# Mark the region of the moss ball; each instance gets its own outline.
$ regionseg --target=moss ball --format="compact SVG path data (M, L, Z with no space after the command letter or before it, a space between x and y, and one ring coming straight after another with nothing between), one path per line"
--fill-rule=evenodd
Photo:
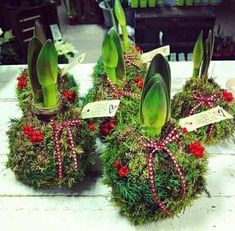
M180 213L196 199L197 199L204 189L206 184L205 175L207 171L207 155L204 149L197 140L195 142L195 137L189 133L182 135L179 140L168 144L167 147L174 156L177 162L181 168L185 177L186 183L186 192L183 200L181 197L181 181L174 164L164 150L154 153L153 167L154 175L154 179L157 195L169 210L171 214L165 214L154 200L149 181L148 163L147 159L148 153L143 144L148 142L142 137L142 144L139 140L143 133L138 126L133 127L125 125L120 125L109 137L106 150L102 153L102 158L105 170L104 177L104 182L111 187L111 200L120 210L123 215L128 217L133 224L142 224L167 218L172 217ZM169 122L164 127L160 138L154 141L158 143L163 141L176 124ZM200 158L196 155L189 152L189 147L195 143L200 146L201 154Z
M95 144L93 139L94 131L89 127L89 123L81 119L81 112L76 106L78 100L77 87L72 77L68 75L59 78L58 83L58 89L63 100L63 108L52 121L46 121L39 120L37 116L31 111L32 97L29 80L27 73L27 69L24 69L18 78L17 89L18 101L24 115L19 119L15 119L11 121L11 125L8 132L10 153L8 155L8 159L7 166L14 172L17 179L26 184L35 188L51 188L59 186L64 186L71 187L77 182L83 180L86 174L86 170L93 162L93 158L95 151ZM65 125L59 132L58 142L62 160L58 160L58 156L56 150L56 145L55 128L63 124ZM78 119L79 123L68 126L64 124L64 122ZM75 154L72 152L70 135L72 135ZM71 127L71 134L69 135L68 127ZM19 83L21 80L21 86ZM76 162L78 166L76 167Z
M213 79L209 79L207 83L203 79L195 78L196 79L191 79L187 81L182 91L178 93L174 96L171 104L172 110L172 117L178 120L179 119L189 116L190 110L200 102L197 100L195 100L194 95L198 95L200 94L206 96L204 97L209 97L215 94L217 99L213 107L219 106L229 113L234 116L235 110L234 103L229 101L232 99L227 99L223 97L223 92L225 92ZM203 143L212 144L220 142L222 140L232 138L233 134L235 130L235 123L234 119L229 119L216 123L214 123L214 127L210 136L209 133L210 125L205 126L197 129L194 133L198 139L202 141ZM209 105L203 105L199 107L194 113L199 113L210 109Z

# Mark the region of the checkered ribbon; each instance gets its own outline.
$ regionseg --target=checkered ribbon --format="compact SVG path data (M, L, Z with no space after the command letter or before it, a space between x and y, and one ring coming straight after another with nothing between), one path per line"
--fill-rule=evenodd
M193 115L198 108L205 105L206 106L210 107L208 108L213 108L216 103L218 99L219 98L217 94L214 94L210 96L206 96L200 93L198 94L193 93L193 99L197 101L198 103L190 110L189 115ZM213 123L208 126L208 139L210 138L215 128L215 124Z
M148 168L148 175L150 186L151 191L155 202L159 207L162 211L164 213L167 215L171 214L170 210L168 209L160 199L157 194L157 192L155 184L153 166L154 157L154 153L163 151L169 158L174 165L178 175L181 181L182 192L181 193L181 199L183 199L185 195L187 186L186 183L185 177L183 171L177 162L176 159L167 146L171 143L179 139L180 135L183 133L183 129L182 129L178 132L176 128L174 128L164 139L163 141L156 142L152 140L147 140L149 141L145 144L142 145L146 148L147 148L148 152L147 160ZM138 139L141 143L142 138Z
M105 83L109 86L113 93L115 98L119 98L124 96L128 96L129 98L129 96L140 97L140 94L134 93L130 91L118 90L116 88L109 78L105 77L104 80Z
M140 69L140 67L134 63L136 58L135 55L127 54L125 54L124 57L125 62L127 66L133 66L137 68L139 71Z
M71 149L74 166L74 170L76 171L78 170L78 166L74 142L72 132L71 126L72 127L76 126L77 127L81 125L81 122L78 120L69 120L58 124L57 124L52 121L52 125L54 133L54 140L55 148L55 152L58 168L58 176L61 180L63 177L62 159L61 152L61 145L60 140L64 129L66 129L67 130L69 145Z

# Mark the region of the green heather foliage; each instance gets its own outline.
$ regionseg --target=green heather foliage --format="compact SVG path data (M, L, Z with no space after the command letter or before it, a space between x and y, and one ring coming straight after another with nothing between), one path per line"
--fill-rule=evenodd
M173 165L163 151L155 154L154 162L155 182L157 192L160 198L173 214L167 217L159 208L154 201L150 188L148 177L147 160L147 153L143 146L137 141L141 135L140 126L137 122L135 126L120 124L114 132L108 138L107 146L102 156L105 171L104 178L104 183L111 187L111 201L121 210L121 214L129 218L132 223L137 224L142 224L160 220L177 215L181 213L197 199L205 189L206 185L205 175L207 171L207 153L200 159L196 158L191 154L187 152L187 146L194 141L194 137L190 135L184 135L180 142L174 142L168 146L170 150L174 155L178 163L182 168L184 172L187 185L186 197L182 200L180 199L181 183ZM121 163L129 168L130 172L124 177L119 176L118 169L113 166L116 161L120 161ZM163 128L160 139L164 139L165 136L175 125L174 121L169 121ZM128 118L133 118L133 115Z

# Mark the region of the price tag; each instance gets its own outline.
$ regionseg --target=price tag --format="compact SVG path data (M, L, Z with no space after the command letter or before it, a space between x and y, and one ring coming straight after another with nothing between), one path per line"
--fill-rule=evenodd
M63 76L69 72L72 68L78 64L82 63L86 55L85 53L82 54L76 57L67 65L63 68L62 67L61 74Z
M118 109L120 102L120 100L103 100L105 101L100 101L89 103L86 105L84 107L82 111L82 117L83 119L101 117L114 117Z
M170 46L168 45L166 46L164 46L153 50L149 52L145 53L142 54L142 61L145 63L151 62L151 61L156 54L162 54L164 56L169 56L170 54Z
M197 129L198 128L214 123L219 122L223 120L229 119L233 119L233 116L231 115L222 108L219 106L216 107L211 109L203 112L199 113L193 115L179 120L179 123L181 127L185 127L188 131L192 131Z
M52 34L53 39L54 41L58 41L62 39L62 36L60 30L58 26L58 24L51 24L50 27Z

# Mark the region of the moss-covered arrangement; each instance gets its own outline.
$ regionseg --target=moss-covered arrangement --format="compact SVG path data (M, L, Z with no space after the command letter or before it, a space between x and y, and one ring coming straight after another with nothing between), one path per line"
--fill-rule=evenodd
M71 75L61 76L58 69L57 56L53 43L45 40L44 44L39 40L40 36L33 38L29 45L28 62L28 67L22 71L17 80L17 97L24 116L19 119L12 120L10 128L8 132L10 153L9 152L7 165L15 174L17 179L30 186L37 188L50 188L60 186L65 186L70 187L75 183L84 179L86 171L88 166L93 163L93 155L95 151L95 146L93 138L94 128L87 122L81 120L81 112L76 106L79 99L78 94L78 88Z
M235 110L232 93L228 92L217 84L213 78L208 78L208 71L211 58L213 51L213 37L212 32L210 32L205 46L203 46L202 37L202 33L200 34L198 39L195 45L193 53L193 65L194 63L193 75L191 79L187 81L182 91L175 95L172 101L172 117L176 119L180 119L212 108L217 106L221 106L225 110L232 115L235 115ZM222 140L231 138L235 130L235 122L233 118L228 120L224 120L220 122L199 128L193 132L199 140L200 139L204 143L212 144L216 143Z
M186 130L179 127L174 120L169 119L170 111L170 104L169 100L170 92L170 75L169 66L166 61L161 55L157 55L150 64L150 68L146 77L140 103L140 116L131 114L127 115L126 121L132 121L132 123L119 123L114 131L106 138L107 142L107 146L102 155L105 171L104 178L104 182L112 188L111 197L114 204L120 208L122 214L128 217L133 224L142 224L175 216L181 212L195 200L204 191L206 184L205 176L207 169L207 155L204 148L199 141L195 139L195 135L187 132ZM151 104L151 109L147 106Z

